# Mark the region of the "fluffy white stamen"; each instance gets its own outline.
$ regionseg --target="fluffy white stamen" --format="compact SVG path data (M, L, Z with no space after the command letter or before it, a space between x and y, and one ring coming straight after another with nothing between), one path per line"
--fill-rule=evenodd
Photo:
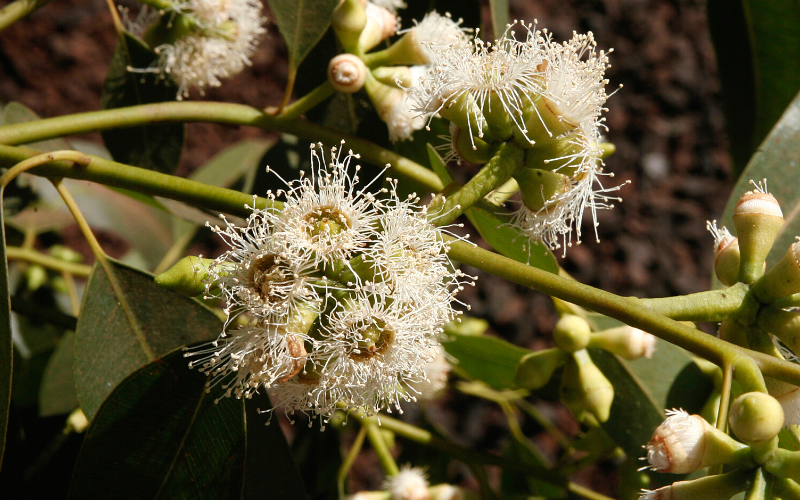
M396 475L389 478L384 485L384 489L390 492L390 500L429 500L428 484L426 475L422 469L418 467L411 467L405 464Z

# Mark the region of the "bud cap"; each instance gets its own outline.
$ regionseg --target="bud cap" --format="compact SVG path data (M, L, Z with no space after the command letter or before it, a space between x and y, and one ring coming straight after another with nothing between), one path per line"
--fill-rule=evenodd
M733 401L730 410L729 423L734 433L743 441L751 443L760 443L771 439L777 435L784 425L784 413L780 403L773 397L768 394L757 392L744 393Z

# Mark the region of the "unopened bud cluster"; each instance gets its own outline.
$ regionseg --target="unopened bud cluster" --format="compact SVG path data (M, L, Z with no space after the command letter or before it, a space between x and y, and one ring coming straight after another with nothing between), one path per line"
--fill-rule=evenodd
M203 94L205 88L221 86L221 80L235 76L252 63L250 59L264 34L266 18L261 15L262 5L260 0L182 0L174 2L169 10L157 11L145 6L136 19L127 23L129 31L142 39L158 56L157 62L150 68L128 68L136 72L156 73L162 78L172 80L178 87L178 100L189 96L190 89L196 88Z
M592 348L602 349L630 360L642 357L650 358L655 350L656 341L655 337L638 329L626 326L593 333L586 320L576 315L565 314L557 323L554 329L553 337L557 347L534 352L523 357L518 364L514 385L529 389L539 389L545 386L558 368L564 366L561 378L560 399L572 412L578 420L591 425L608 421L614 397L614 387L592 360L587 349Z
M455 293L461 288L464 275L451 267L441 231L430 225L416 198L399 199L393 181L373 192L358 187L358 168L350 164L357 156L333 148L328 161L320 144L312 149L312 171L278 192L267 194L271 208L253 210L244 227L225 220L225 227L211 227L231 248L212 262L193 259L158 277L160 283L190 293L199 279L205 282L205 296L224 298L227 318L224 331L213 344L192 349L185 356L194 358L190 365L209 375L209 387L221 385L226 396L249 397L259 390L269 389L274 405L315 415L330 416L339 404L373 413L388 407L399 408L399 400L414 400L419 392L436 392L446 381L447 372L434 366L444 363L438 338L443 325L459 315L452 305ZM285 199L280 210L277 196Z

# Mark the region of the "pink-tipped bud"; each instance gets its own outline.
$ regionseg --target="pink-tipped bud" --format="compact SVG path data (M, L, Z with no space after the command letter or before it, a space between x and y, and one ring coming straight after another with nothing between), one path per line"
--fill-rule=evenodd
M335 90L345 93L354 93L358 91L363 87L366 80L368 71L362 60L357 56L350 54L340 54L331 59L328 66L328 77L329 81Z
M652 469L662 472L683 474L693 472L702 467L713 465L728 463L733 453L745 447L711 425L698 415L691 415L681 410L669 410L667 418L655 431L650 441L646 446L648 460Z
M758 300L763 303L770 304L781 298L800 292L800 242L796 241L790 247L779 262L763 276L754 283L752 289Z
M726 227L717 228L716 221L707 222L707 227L714 238L714 265L715 273L720 282L727 286L731 286L736 283L738 277L740 262L740 253L738 239L732 236Z
M397 27L397 17L389 11L370 2L365 6L366 20L366 24L359 38L359 46L362 51L366 52L378 45L379 43L395 34Z
M621 327L606 330L592 334L589 343L589 347L603 349L629 360L633 360L642 357L651 358L655 351L657 344L657 338L650 334L639 329L627 325Z
M733 219L738 234L740 253L740 266L738 280L747 283L751 283L763 273L763 265L777 236L784 224L784 219L779 203L772 195L768 193L765 186L756 185L756 190L745 193L739 200L734 210Z
M426 476L422 469L417 467L412 467L405 465L396 475L388 478L384 488L390 493L390 500L430 500L430 496L428 492L428 484Z

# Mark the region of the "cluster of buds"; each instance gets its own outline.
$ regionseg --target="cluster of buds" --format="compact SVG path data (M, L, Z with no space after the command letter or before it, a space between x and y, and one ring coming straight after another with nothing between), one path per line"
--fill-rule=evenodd
M198 282L205 283L205 296L224 298L227 319L223 333L213 343L190 350L185 356L193 358L190 365L209 375L209 387L221 385L226 396L249 397L259 390L268 389L274 405L328 418L338 407L359 408L369 415L386 408L399 410L400 400L415 400L418 392L436 391L446 380L439 340L443 325L460 314L453 307L454 296L464 283L466 275L454 269L447 256L442 231L430 224L416 197L398 198L395 180L388 179L388 187L370 192L357 186L359 167L350 164L358 156L333 147L327 167L321 144L311 148L312 174L288 183L286 188L268 195L270 208L253 210L243 227L225 220L226 227L211 227L231 249L212 261L189 260L157 278L160 283L189 293Z
M747 489L749 498L767 498L762 493L771 483L774 495L780 498L797 498L800 486L795 482L800 472L800 452L792 452L778 448L778 434L784 424L784 416L779 402L767 394L760 392L749 392L736 398L730 408L729 422L731 430L740 442L714 427L701 417L678 410L667 411L668 417L656 430L646 447L648 468L660 472L682 474L692 473L704 467L724 465L731 472L673 484L653 491L645 490L639 500L656 500L705 499L726 500ZM753 496L751 492L762 494Z
M734 209L733 220L738 238L733 236L725 227L717 228L716 221L709 223L708 227L715 239L714 267L717 278L728 287L740 282L750 285L751 313L736 318L723 321L719 330L720 337L730 342L777 357L795 359L800 351L800 312L788 309L800 304L800 241L792 244L781 260L767 271L765 261L784 225L784 220L781 208L775 197L768 192L765 181L761 184L753 183L755 189L744 194L738 201ZM800 387L766 378L768 390L782 405L787 425L800 424Z
M251 64L250 60L265 32L266 18L261 15L262 5L260 0L176 0L170 9L157 11L147 6L143 7L136 19L126 23L129 31L143 40L158 56L157 62L150 68L128 68L135 72L156 73L160 78L172 80L178 87L178 99L188 97L190 89L198 89L202 95L205 88L221 86L221 80L235 76Z
M515 385L528 389L539 389L547 384L557 369L563 366L560 391L560 399L580 422L595 426L608 420L614 396L614 387L592 360L587 349L591 348L602 349L630 360L642 357L650 358L655 350L656 338L650 334L629 326L593 332L586 320L576 315L564 314L557 323L554 329L553 337L557 347L534 352L523 357L517 367Z
M550 33L523 22L514 22L493 44L467 37L466 30L448 16L430 12L387 48L379 52L365 53L394 33L396 24L387 19L393 14L358 0L342 0L334 15L334 29L347 53L332 60L328 77L335 89L348 93L365 89L382 120L387 123L392 141L410 139L414 131L428 126L435 115L450 121L449 147L445 158L481 164L488 162L507 142L524 151L524 164L513 174L522 194L521 208L514 214L513 222L529 239L546 243L552 248L571 245L573 228L580 243L582 218L587 206L596 220L596 210L610 207L618 198L609 194L620 187L603 187L603 159L612 150L601 145L602 114L607 97L605 72L609 65L607 53L597 50L593 34L574 34L571 40L561 43L554 41ZM525 40L517 40L514 29L525 31Z

